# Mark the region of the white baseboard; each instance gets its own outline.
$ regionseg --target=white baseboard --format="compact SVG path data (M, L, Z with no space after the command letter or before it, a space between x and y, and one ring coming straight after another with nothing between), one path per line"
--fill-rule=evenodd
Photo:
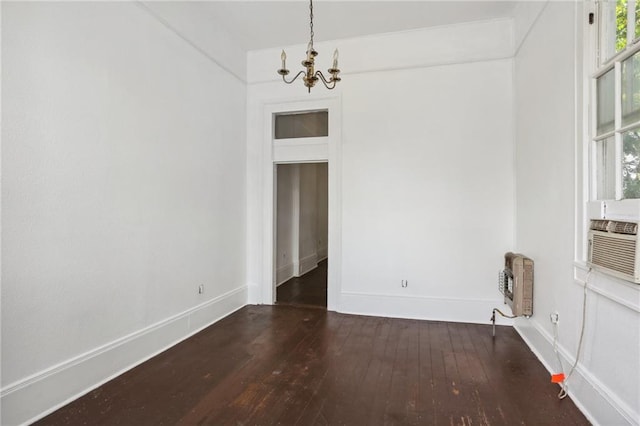
M276 270L276 286L279 286L284 283L290 279L294 277L294 265L291 263L286 265L282 266Z
M636 412L623 401L609 388L600 381L579 362L573 374L568 382L568 395L593 425L640 425L640 413ZM557 362L555 353L553 349L553 338L545 329L532 319L519 319L516 323L515 329L550 373L557 373ZM575 361L575 357L568 352L565 348L559 345L559 351L564 367L571 366Z
M327 258L328 256L328 250L327 246L322 247L318 248L317 253L318 262Z
M300 258L299 267L299 276L301 276L316 268L318 262L316 253L314 253L301 259Z
M315 253L302 259L298 262L295 262L282 266L276 270L276 287L281 285L290 279L297 276L299 277L307 273L316 268L319 261L320 261ZM299 271L298 275L294 274L297 269Z
M247 289L248 297L247 304L259 304L263 303L261 296L262 292L262 288L257 282L250 281L247 285Z
M400 318L472 323L489 324L493 308L504 308L503 298L489 299L443 298L411 295L373 294L354 292L342 292L339 311L345 313ZM496 316L496 324L505 325L513 325L512 320Z
M30 424L158 354L241 308L247 304L247 286L242 286L195 307L116 340L7 386L0 391L1 416L0 425L15 425Z

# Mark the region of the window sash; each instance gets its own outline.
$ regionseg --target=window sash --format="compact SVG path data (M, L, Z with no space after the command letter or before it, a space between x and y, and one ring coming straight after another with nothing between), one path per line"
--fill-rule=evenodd
M640 128L640 117L634 121L626 122L622 126L622 63L640 51L640 37L635 37L635 24L636 2L629 1L627 14L627 43L625 48L613 55L598 67L591 77L591 99L594 106L592 110L590 130L591 136L591 147L590 151L591 163L591 200L604 200L614 196L616 200L621 200L623 196L623 137L629 130ZM598 123L602 111L598 102L598 79L613 70L614 83L614 113L613 128L607 127L603 128L602 124L609 123ZM596 59L600 64L603 54L603 23L600 19L597 42L598 50ZM607 190L602 183L612 183L612 178L615 183L615 191ZM603 7L601 3L597 13L603 14ZM604 144L610 144L614 144L606 149ZM608 162L603 164L603 154ZM603 170L608 164L610 168Z
M636 154L640 151L640 126L621 133L622 143L621 163L622 173L622 184L623 198L628 199L636 199L640 198L640 156Z
M640 121L640 98L637 96L640 95L640 52L639 52L620 62L621 66L621 122L620 127L625 127L636 122Z
M628 0L627 5L627 9L626 46L619 51L616 51L615 44L615 40L617 33L616 12L615 8L618 1L603 1L597 1L598 6L597 11L598 18L597 45L597 62L600 70L616 61L619 56L635 45L640 41L640 35L637 22L639 18L637 15L640 11L639 6L640 0ZM608 14L614 21L603 19ZM610 51L613 44L613 53L607 55L609 49ZM615 37L611 40L607 40L607 35ZM613 5L613 9L609 8Z

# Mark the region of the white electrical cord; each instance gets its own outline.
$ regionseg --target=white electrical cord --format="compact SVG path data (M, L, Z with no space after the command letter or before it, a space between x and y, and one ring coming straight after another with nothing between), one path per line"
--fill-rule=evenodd
M585 279L583 287L582 321L580 335L575 360L567 376L560 383L561 389L558 395L558 399L564 399L568 394L568 390L567 382L572 375L576 368L580 357L585 329L586 319L587 288L592 269L590 268ZM554 340L553 344L561 372L563 371L563 368L557 345L558 335L558 326L557 322L554 326Z
M560 373L563 373L563 367L562 363L558 349L558 323L557 319L554 323L554 327L553 328L554 332L553 341L553 349L557 359Z

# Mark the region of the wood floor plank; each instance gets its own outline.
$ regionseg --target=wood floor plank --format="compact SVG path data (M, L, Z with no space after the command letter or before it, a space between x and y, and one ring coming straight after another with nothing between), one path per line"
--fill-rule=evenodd
M331 332L332 338L325 355L324 364L326 370L321 381L316 388L303 410L297 417L295 424L300 425L308 425L323 421L324 417L324 408L327 401L333 391L336 378L336 371L337 359L342 352L346 341L350 335L353 328L358 323L353 316L342 316L342 320L338 327L333 327ZM329 317L335 316L329 313Z
M495 349L503 346L507 342L500 340L496 345L496 340L491 336L490 329L485 326L471 325L467 324L467 329L471 331L468 334L474 346L475 351L489 381L482 386L484 398L486 406L495 407L493 412L489 417L491 420L505 424L521 424L520 419L524 417L520 410L519 404L513 404L514 396L509 394L514 390L504 385L509 380L509 376L504 367L504 363L507 359L496 356Z
M557 400L558 387L549 382L549 375L512 327L499 327L495 338L491 337L491 326L344 315L320 309L289 306L247 306L221 321L42 419L37 425L118 425L133 426L156 425L412 425L538 425L542 424L587 425L587 421L570 399Z
M407 380L406 384L407 390L407 400L405 404L407 413L406 422L407 425L415 425L424 424L421 413L418 410L418 401L420 397L420 359L419 336L419 327L420 321L410 320L407 331L408 337L406 364L407 372Z
M367 419L376 396L378 382L383 361L383 357L386 349L391 331L391 326L390 321L384 318L376 318L370 317L371 327L373 331L373 335L369 353L363 361L364 373L361 380L354 384L355 409L353 410L352 419Z
M317 267L300 277L294 277L279 285L276 290L276 299L278 304L288 304L304 306L314 306L327 308L327 275L328 261L326 259L318 263Z
M346 342L340 355L336 359L334 381L332 382L333 388L323 407L323 417L331 424L351 424L362 419L368 412L357 407L354 411L352 398L359 393L367 394L367 389L362 388L361 384L365 376L372 357L371 349L374 345L376 325L379 319L372 317L367 317L360 322L360 326L354 328Z
M280 397L275 403L279 408L272 413L274 424L285 424L290 425L295 424L303 411L308 405L325 379L328 371L327 356L331 335L326 331L318 331L308 345L300 345L291 361L291 365L288 369L294 376L281 375L280 379L289 381L286 392L282 392ZM341 317L336 324L339 325L342 321ZM326 321L320 325L326 328Z
M340 405L343 399L350 396L348 387L351 382L351 377L358 368L357 364L349 371L341 371L341 365L350 365L352 360L352 352L351 347L359 344L360 338L360 332L366 323L365 321L354 324L339 353L339 361L332 366L338 372L332 376L333 382L333 390L329 394L330 398L324 401L323 406L323 410L329 406L330 410L328 413L323 411L323 417L331 423L332 415L341 412ZM280 405L284 406L288 401L285 399L275 403L275 405ZM276 416L283 414L278 413L276 409Z
M451 352L456 366L455 370L457 374L455 380L451 379L451 390L453 397L454 404L450 404L447 408L448 415L451 423L476 424L487 424L483 414L478 415L476 407L476 397L478 391L474 382L474 373L467 360L467 356L463 348L463 341L460 324L448 323L447 328L451 345Z
M416 412L422 423L435 424L435 407L434 383L432 369L433 364L430 331L430 327L432 323L424 321L418 321L417 325L418 330L419 372L419 391L416 405Z
M416 405L418 386L418 353L415 343L417 343L417 328L414 321L406 320L401 320L399 341L396 354L391 381L390 395L385 412L384 423L387 424L408 425L417 423Z
M266 327L250 346L252 353L251 358L234 369L230 369L220 384L203 396L187 415L180 419L180 424L187 424L225 422L224 409L233 401L244 401L244 404L237 403L233 406L237 410L235 415L246 416L256 411L264 408L260 403L256 404L255 398L264 399L264 378L277 374L278 366L282 358L286 356L291 347L298 345L300 341L309 336L310 322L318 321L321 312L310 310L305 312L290 308L284 308L288 310L288 318L285 322L284 317L275 316L276 323L273 327Z
M379 357L380 364L375 382L374 394L370 411L369 412L367 424L372 425L384 424L386 409L390 399L391 384L393 369L397 354L398 346L400 339L400 323L397 321L389 321L390 327L390 332L383 352Z
M445 423L449 424L448 418L449 418L451 398L455 393L452 385L457 379L457 368L452 353L451 343L446 324L441 322L435 322L430 324L429 333L430 338L435 344L431 345L432 354L431 358L432 368L434 424L442 424L442 420L445 419Z

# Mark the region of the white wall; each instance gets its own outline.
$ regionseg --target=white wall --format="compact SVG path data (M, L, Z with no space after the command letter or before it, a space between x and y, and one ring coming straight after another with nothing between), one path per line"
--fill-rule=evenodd
M327 163L316 163L316 170L317 175L316 180L316 203L317 221L316 225L317 233L316 237L317 239L316 248L318 261L325 259L328 255L327 251L328 235L328 170Z
M299 253L299 270L298 274L302 275L316 267L318 258L317 253L317 193L316 164L302 164L300 167L300 212Z
M575 359L580 334L584 283L587 274L581 259L574 265L574 252L583 253L582 247L574 247L574 243L583 239L573 231L584 232L586 224L582 222L582 155L583 151L582 126L582 22L587 22L579 3L549 2L519 50L515 63L517 207L516 221L517 249L535 260L534 315L530 320L521 319L516 322L516 327L551 372L559 372L559 367L553 352L553 329L548 316L553 312L559 312L559 346L566 374ZM595 273L588 278L587 313L582 352L577 370L569 382L570 396L595 424L609 425L638 424L640 416L640 300L639 287Z
M298 262L298 247L297 247L299 220L299 165L278 165L277 170L277 191L276 200L277 208L276 221L276 230L277 234L276 241L276 282L278 285L283 283L294 276L294 261Z
M505 20L462 25L317 44L321 69L335 46L341 50L343 81L333 93L316 86L309 95L301 84L284 85L273 70L279 66L279 50L251 51L248 58L248 205L249 217L249 281L254 284L249 300L260 301L262 242L263 229L261 177L271 151L263 126L263 111L270 103L340 96L342 123L341 201L343 265L339 273L343 287L337 310L354 313L463 321L486 322L492 308L503 304L496 289L497 270L501 267L504 252L512 249L514 209L512 101L512 22ZM293 65L296 53L304 50L302 46L288 50ZM363 55L375 44L377 55ZM399 285L404 278L410 282L407 289Z
M344 92L343 103L351 107L345 113L343 133L343 249L344 253L343 288L346 310L392 315L402 314L404 309L399 306L397 312L386 302L367 309L367 301L373 299L383 302L389 294L414 305L407 313L437 319L486 322L485 315L497 299L495 277L504 253L511 247L513 219L513 157L511 133L511 61L505 60L419 69L409 69L383 75L372 73L354 77ZM450 311L434 311L440 302ZM405 290L399 285L402 278L410 282ZM374 91L370 88L383 81Z
M514 53L517 54L522 44L546 5L547 1L517 1L514 7L513 16Z
M39 415L189 335L246 303L245 270L245 84L149 13L147 9L134 3L2 3L2 231L2 424L17 424ZM204 295L196 290L204 284Z
M222 25L216 23L222 20L220 16L215 16L209 8L207 2L189 1L152 1L140 2L141 6L148 11L178 37L182 38L185 42L205 56L213 60L220 68L244 82L247 69L246 53L224 29Z

